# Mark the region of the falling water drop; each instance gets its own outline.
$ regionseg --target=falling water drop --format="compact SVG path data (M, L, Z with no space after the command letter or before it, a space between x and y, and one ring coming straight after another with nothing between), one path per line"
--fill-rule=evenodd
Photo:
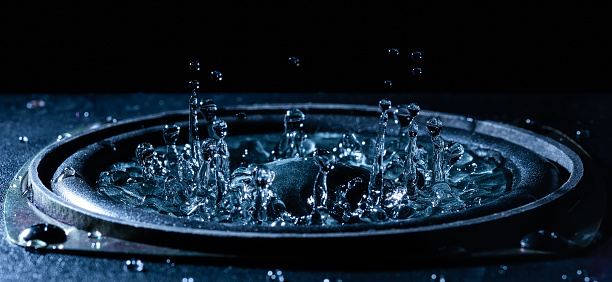
M198 89L199 89L199 81L195 80L191 80L188 82L188 86L190 90L194 91Z
M212 80L216 82L221 82L223 78L222 77L222 73L220 71L216 70L211 72L211 80Z
M19 136L18 138L19 142L23 143L27 143L29 142L29 138L26 136Z
M419 62L419 64L422 60L422 53L419 51L413 51L411 55L412 60L416 62Z
M422 69L419 67L415 67L414 69L413 67L412 74L416 77L418 77L422 76Z
M300 65L300 59L297 57L289 57L288 61L288 65L292 68L298 68Z
M200 70L200 63L197 61L193 61L189 63L189 70L193 72L196 72Z
M431 136L434 137L438 136L440 133L443 125L441 119L438 117L432 117L426 122L426 126Z
M392 56L398 56L399 54L399 50L396 48L391 48L388 50L388 54Z
M386 80L382 83L387 87L393 86L392 85L392 81L390 80Z
M247 118L247 114L243 112L240 112L236 114L237 119L240 120L246 120Z

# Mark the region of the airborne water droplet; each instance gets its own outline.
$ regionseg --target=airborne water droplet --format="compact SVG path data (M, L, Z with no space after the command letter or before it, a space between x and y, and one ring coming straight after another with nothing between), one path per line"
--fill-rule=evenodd
M298 68L300 65L300 59L297 57L289 57L288 62L289 66L292 68Z
M384 85L388 87L392 86L392 81L390 80L386 80L382 83L384 83Z
M193 72L196 72L200 70L200 63L197 61L193 61L191 62L190 62L189 66L189 70Z
M222 73L220 71L216 70L211 72L211 80L216 81L214 82L218 82L222 81L223 77L222 79Z
M417 62L421 62L422 58L422 53L419 51L414 51L413 53L412 51L411 57L413 61Z
M391 48L388 50L388 54L392 56L398 56L399 54L399 50L396 48Z
M29 138L26 136L19 136L18 139L21 143L27 143L29 142Z
M415 77L420 77L422 74L422 69L419 67L415 67L417 68L413 68L412 73Z
M240 112L236 114L236 116L238 119L239 120L246 120L247 118L247 114L243 112Z

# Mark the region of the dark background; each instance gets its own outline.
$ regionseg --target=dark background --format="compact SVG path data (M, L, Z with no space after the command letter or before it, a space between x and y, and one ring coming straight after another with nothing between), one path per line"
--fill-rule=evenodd
M412 92L577 92L610 90L610 46L607 40L612 22L606 7L588 3L572 4L474 4L437 2L433 4L393 2L265 3L218 3L211 1L176 3L167 1L121 4L92 2L67 5L32 3L0 8L0 93L89 93L184 92L191 77L187 70L189 61L198 60L203 69L197 77L201 82L203 91L252 92L376 92L383 91ZM207 76L213 69L223 72L223 82L213 84ZM300 68L291 69L286 62L289 56L300 57ZM416 50L423 52L423 60L419 63L410 60L410 53ZM421 66L424 74L419 78L411 76L411 68ZM401 53L396 58L387 54L388 48L397 48ZM384 80L392 80L391 88L384 85Z

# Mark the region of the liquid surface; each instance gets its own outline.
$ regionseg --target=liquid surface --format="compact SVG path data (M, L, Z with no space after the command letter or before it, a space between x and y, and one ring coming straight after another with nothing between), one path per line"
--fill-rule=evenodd
M142 153L152 155L157 163L148 167L153 171L143 170L140 163L143 156L116 163L100 174L98 181L99 192L120 203L150 211L204 221L214 221L238 224L293 225L334 224L349 224L372 221L372 215L365 217L359 206L364 204L355 195L349 200L350 190L360 185L367 185L367 179L357 177L343 185L335 187L325 187L325 195L317 194L317 185L324 186L332 181L328 179L321 184L322 172L306 176L313 178L315 187L293 187L296 189L314 191L311 196L301 199L311 207L315 201L321 203L321 209L313 209L309 215L292 214L292 207L285 204L285 200L268 190L259 198L254 179L257 164L270 163L281 134L273 133L226 137L229 155L231 175L226 191L211 201L190 191L193 184L181 180L181 172L170 168L169 161L178 157L169 155L167 146L156 147L151 151ZM405 188L401 189L400 179L404 171L401 150L393 150L397 140L390 138L384 143L387 150L383 161L384 169L381 207L390 216L376 221L405 220L455 212L488 203L500 197L510 190L512 183L512 174L503 166L506 161L499 152L480 148L466 148L462 155L451 165L445 167L445 183L434 183L431 167L433 147L431 141L420 135L418 144L420 152L419 188L407 192ZM371 170L372 165L367 156L374 151L375 136L353 135L361 147L360 153L352 152L352 156L342 156L343 133L319 132L308 136L303 146L308 155L307 160L314 162L322 160L316 153L326 150L338 158L337 163L367 171ZM293 180L274 178L274 172L264 171L262 188L274 181L290 185ZM176 145L176 152L190 151L189 145ZM265 209L257 211L258 199L267 199L262 205Z

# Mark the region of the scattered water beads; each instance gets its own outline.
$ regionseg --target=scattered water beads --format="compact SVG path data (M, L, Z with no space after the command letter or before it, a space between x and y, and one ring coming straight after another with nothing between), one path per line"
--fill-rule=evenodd
M344 224L377 221L402 220L452 212L484 204L499 197L509 188L506 174L500 169L505 161L498 152L480 148L464 148L461 144L442 139L442 121L438 118L430 118L425 125L431 137L418 139L418 126L415 119L421 108L416 104L402 104L393 109L390 101L384 99L379 102L380 110L379 131L375 135L353 133L315 132L307 136L304 130L305 114L299 109L287 109L284 120L285 130L280 135L276 133L235 136L227 136L228 123L216 116L216 106L211 99L198 105L197 110L206 117L210 132L208 137L189 144L176 145L180 127L171 124L164 127L163 135L166 146L154 147L146 142L137 146L134 159L112 165L109 170L101 173L98 182L99 191L113 199L135 207L157 212L204 221L213 221L237 224L262 224L271 226ZM296 211L294 207L285 205L286 194L271 188L274 181L287 182L293 179L278 179L274 167L279 162L301 162L311 162L319 171L313 171L311 186L295 188L303 197L307 212ZM366 177L368 173L339 185L330 186L329 176L339 165L370 172L370 182ZM399 135L387 136L387 122L391 112L400 128Z

